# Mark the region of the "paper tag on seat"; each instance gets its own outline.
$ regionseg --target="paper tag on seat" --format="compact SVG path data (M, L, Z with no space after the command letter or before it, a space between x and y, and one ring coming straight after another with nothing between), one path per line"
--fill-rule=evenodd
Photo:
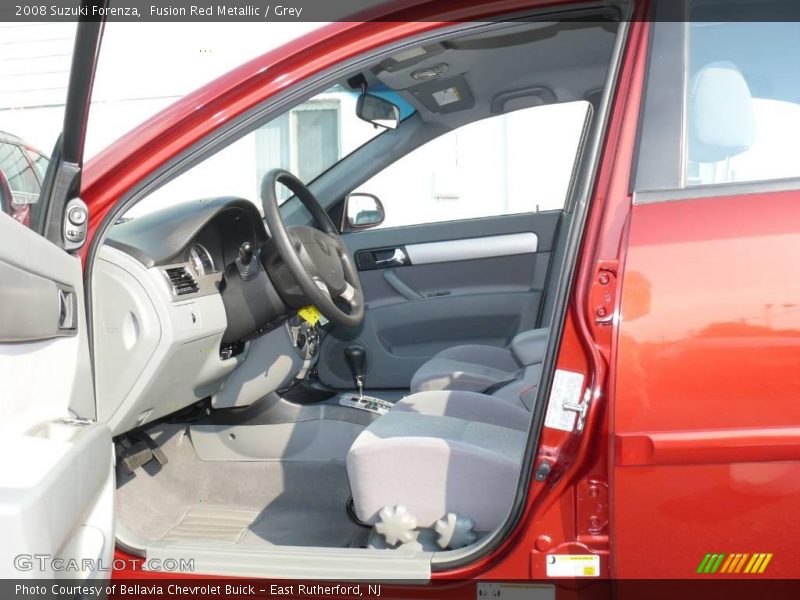
M323 317L320 311L313 305L309 305L301 308L298 311L298 315L308 323L313 326L320 321Z

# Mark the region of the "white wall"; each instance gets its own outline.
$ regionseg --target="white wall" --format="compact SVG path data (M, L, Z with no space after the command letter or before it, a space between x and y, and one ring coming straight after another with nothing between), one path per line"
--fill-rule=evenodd
M86 146L87 158L177 99L243 63L319 27L321 23L265 23L109 23L106 28L96 75ZM19 136L49 155L62 127L63 109L76 27L75 23L0 23L0 121L0 129Z

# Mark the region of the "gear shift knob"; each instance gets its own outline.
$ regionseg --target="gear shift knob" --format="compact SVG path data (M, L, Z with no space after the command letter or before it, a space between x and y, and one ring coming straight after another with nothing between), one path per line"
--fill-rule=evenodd
M358 345L352 345L345 348L344 353L345 358L353 376L354 381L359 391L359 398L363 398L363 390L365 373L366 355L366 349Z

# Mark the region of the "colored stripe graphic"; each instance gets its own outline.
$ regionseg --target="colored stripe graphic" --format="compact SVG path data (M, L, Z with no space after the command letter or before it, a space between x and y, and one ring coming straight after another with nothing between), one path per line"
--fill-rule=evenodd
M724 573L728 572L729 567L732 563L733 560L736 555L734 554L730 554L720 570L720 573Z
M750 573L757 573L760 566L766 555L764 554L758 554L754 556L755 560L751 565L747 565Z
M716 561L711 568L710 573L716 573L722 561L725 556L725 554L719 554L719 556Z
M698 567L696 571L698 573L703 573L707 563L708 563L711 556L711 554L706 554L705 556Z
M753 554L750 560L744 570L744 573L750 573L754 566L760 558L760 554Z
M704 574L736 574L740 573L745 574L761 574L765 572L767 566L771 560L773 555L772 553L755 553L751 554L745 553L733 553L729 554L721 553L708 553L703 558L697 568L696 572Z
M758 571L759 574L764 572L773 555L772 553L767 553L763 562L762 562Z
M738 563L734 572L739 573L744 565L746 561L749 557L749 554L743 554L739 562Z

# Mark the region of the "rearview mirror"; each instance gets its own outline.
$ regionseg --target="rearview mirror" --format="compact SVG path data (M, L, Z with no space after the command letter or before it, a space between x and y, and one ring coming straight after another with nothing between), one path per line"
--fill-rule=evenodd
M358 117L377 126L383 127L389 129L396 129L400 121L400 110L398 106L388 100L378 96L366 93L362 93L358 98L356 106L356 113Z
M346 199L345 216L347 228L351 230L365 229L377 226L384 221L385 215L383 206L379 199L374 195L365 193L350 193Z

